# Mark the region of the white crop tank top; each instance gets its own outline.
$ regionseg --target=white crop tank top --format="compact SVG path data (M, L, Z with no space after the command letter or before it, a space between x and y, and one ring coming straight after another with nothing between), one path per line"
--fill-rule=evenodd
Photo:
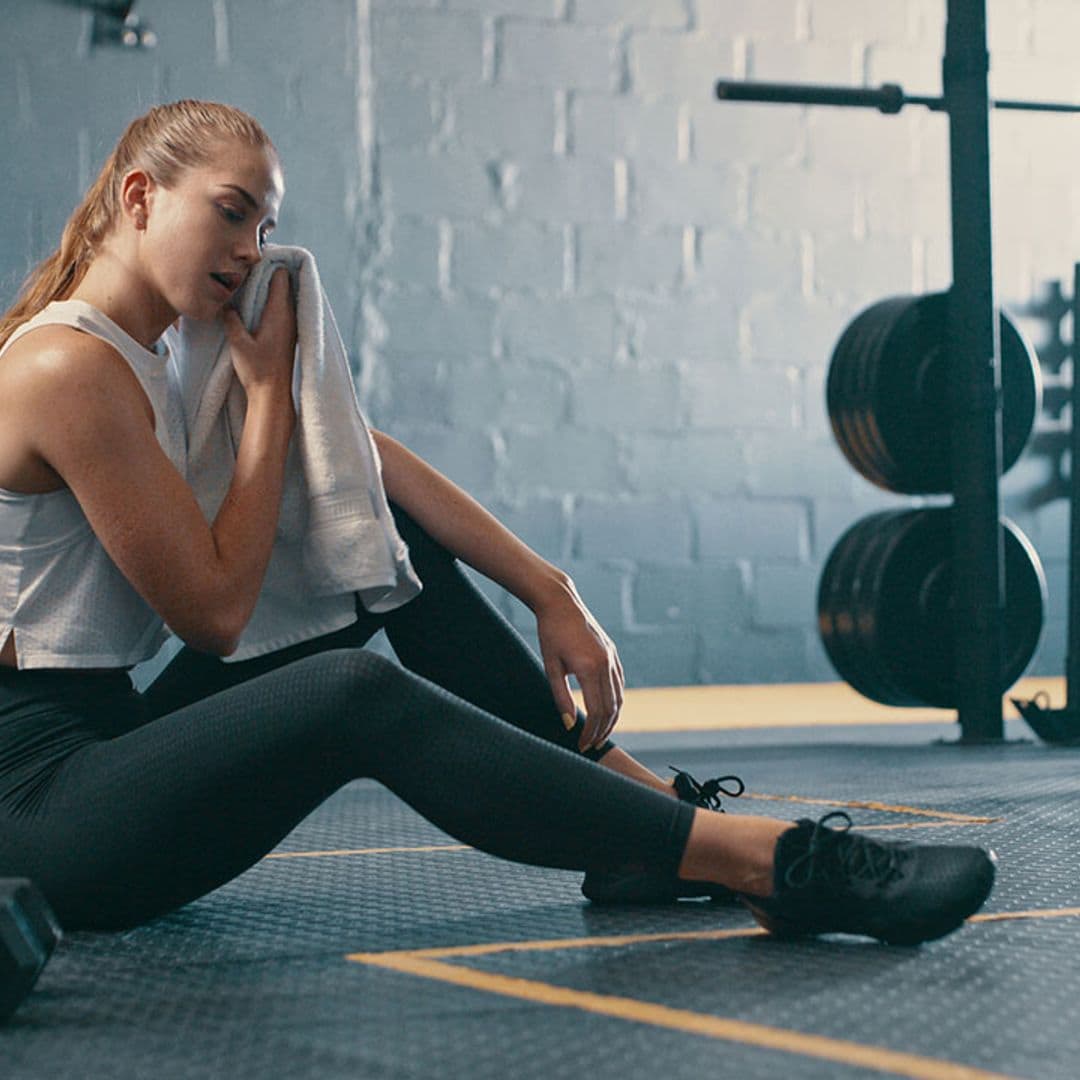
M130 667L153 656L169 635L161 617L139 596L102 547L73 494L66 488L43 494L16 493L0 488L0 646L13 634L19 668L101 668ZM182 403L166 344L159 343L160 352L150 351L92 305L80 300L56 301L16 329L0 353L25 334L41 326L57 324L74 327L110 343L130 365L152 405L157 439L174 465L184 474L187 452Z

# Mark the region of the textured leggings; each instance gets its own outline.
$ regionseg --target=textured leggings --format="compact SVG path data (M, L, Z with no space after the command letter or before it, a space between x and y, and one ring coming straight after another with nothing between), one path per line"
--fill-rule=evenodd
M242 664L227 664L184 650L143 696L134 691L126 674L0 671L0 875L34 877L68 929L129 927L206 894L258 861L328 796L353 778L374 777L447 833L484 851L520 862L578 870L637 863L676 870L693 819L690 807L604 769L556 743L573 744L558 717L546 680L530 651L464 577L452 559L397 511L426 590L404 609L301 646ZM361 647L381 621L407 670ZM440 673L443 686L416 672Z

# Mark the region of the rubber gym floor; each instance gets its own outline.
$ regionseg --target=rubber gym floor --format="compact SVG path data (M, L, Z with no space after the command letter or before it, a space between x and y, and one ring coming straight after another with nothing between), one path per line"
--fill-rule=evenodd
M124 934L67 934L31 994L0 1032L0 1076L8 1080L52 1078L469 1078L764 1077L1075 1078L1080 1074L1080 750L1045 747L1018 719L1007 719L1004 745L960 747L951 714L883 709L838 686L696 688L629 692L619 742L659 771L674 763L701 778L734 772L747 781L747 796L727 803L730 813L765 812L794 819L844 808L860 827L895 838L988 844L999 855L998 884L984 911L951 937L913 949L839 936L796 943L771 941L742 908L692 900L660 908L603 909L589 905L579 893L580 875L507 863L457 844L372 781L352 783L317 810L278 849L236 881L171 916ZM1061 704L1061 681L1032 680L1016 689L1024 697L1043 687Z

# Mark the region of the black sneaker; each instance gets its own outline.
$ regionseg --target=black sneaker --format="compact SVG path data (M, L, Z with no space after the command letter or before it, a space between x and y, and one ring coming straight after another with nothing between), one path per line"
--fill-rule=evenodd
M681 898L696 898L709 897L716 901L735 902L738 894L720 884L709 882L685 881L672 874L666 874L642 865L628 865L614 870L586 872L581 891L592 902L598 904L656 904L673 902ZM716 778L701 783L688 773L669 766L676 773L673 785L679 799L695 806L723 812L721 797L736 798L746 790L742 779L733 775Z
M742 900L768 932L781 937L798 937L837 932L866 935L891 944L912 945L946 935L982 906L994 883L996 855L979 847L922 845L879 841L849 831L852 819L842 812L832 812L815 822L803 819L779 838L776 851L773 895L766 898L743 895ZM842 820L842 829L828 828L828 821Z

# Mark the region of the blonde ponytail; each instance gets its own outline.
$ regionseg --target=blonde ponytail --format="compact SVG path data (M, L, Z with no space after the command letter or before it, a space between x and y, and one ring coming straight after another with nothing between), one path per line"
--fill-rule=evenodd
M208 162L215 139L238 138L254 146L274 148L264 129L253 117L234 107L214 102L184 100L155 107L129 124L98 175L65 225L59 247L28 274L13 305L0 318L0 349L17 327L35 315L52 301L66 299L78 285L103 241L120 217L120 185L124 175L133 168L144 168L161 185L169 188L185 169Z

